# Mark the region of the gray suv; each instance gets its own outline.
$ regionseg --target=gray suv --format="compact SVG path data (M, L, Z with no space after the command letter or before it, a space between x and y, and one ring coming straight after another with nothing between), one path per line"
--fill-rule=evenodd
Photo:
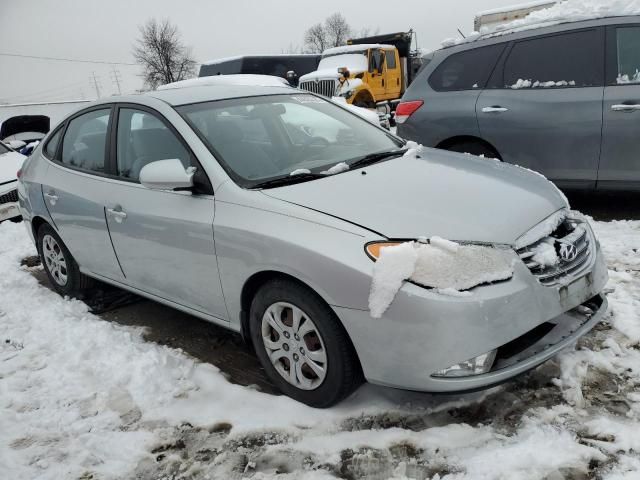
M562 188L610 190L615 189L640 190L640 39L640 15L568 23L501 35L484 37L434 52L427 65L405 94L397 112L399 135L428 146L492 157L541 172Z

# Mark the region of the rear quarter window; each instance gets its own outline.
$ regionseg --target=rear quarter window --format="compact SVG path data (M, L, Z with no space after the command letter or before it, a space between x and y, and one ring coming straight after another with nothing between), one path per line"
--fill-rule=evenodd
M482 89L486 86L488 79L505 47L505 44L497 44L456 53L451 55L442 62L431 75L428 82L435 91L456 91Z

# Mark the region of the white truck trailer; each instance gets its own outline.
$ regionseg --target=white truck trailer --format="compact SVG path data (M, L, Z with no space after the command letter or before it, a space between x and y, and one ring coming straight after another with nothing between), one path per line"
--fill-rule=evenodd
M535 11L545 9L555 5L558 1L550 0L538 0L525 3L484 11L477 14L474 23L474 30L482 33L483 30L492 29L499 25L523 18Z

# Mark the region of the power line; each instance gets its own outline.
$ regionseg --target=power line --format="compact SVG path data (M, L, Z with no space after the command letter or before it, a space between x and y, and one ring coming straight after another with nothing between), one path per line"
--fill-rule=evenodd
M22 58L39 59L43 60L60 61L68 62L85 63L97 64L114 65L136 66L140 66L136 63L120 62L113 62L97 60L76 59L53 57L30 55L17 54L0 52L0 56L4 56Z

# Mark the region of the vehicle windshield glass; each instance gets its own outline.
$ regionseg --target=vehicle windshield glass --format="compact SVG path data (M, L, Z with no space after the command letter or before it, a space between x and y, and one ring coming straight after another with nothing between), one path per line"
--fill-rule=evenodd
M5 146L4 144L0 143L0 155L10 152L10 149Z
M398 149L403 146L403 142L353 113L328 101L315 96L301 93L294 95L276 95L217 101L182 106L176 108L198 134L233 179L243 187L249 188L269 180L302 173L324 173L329 169L343 162L349 165L368 155Z

